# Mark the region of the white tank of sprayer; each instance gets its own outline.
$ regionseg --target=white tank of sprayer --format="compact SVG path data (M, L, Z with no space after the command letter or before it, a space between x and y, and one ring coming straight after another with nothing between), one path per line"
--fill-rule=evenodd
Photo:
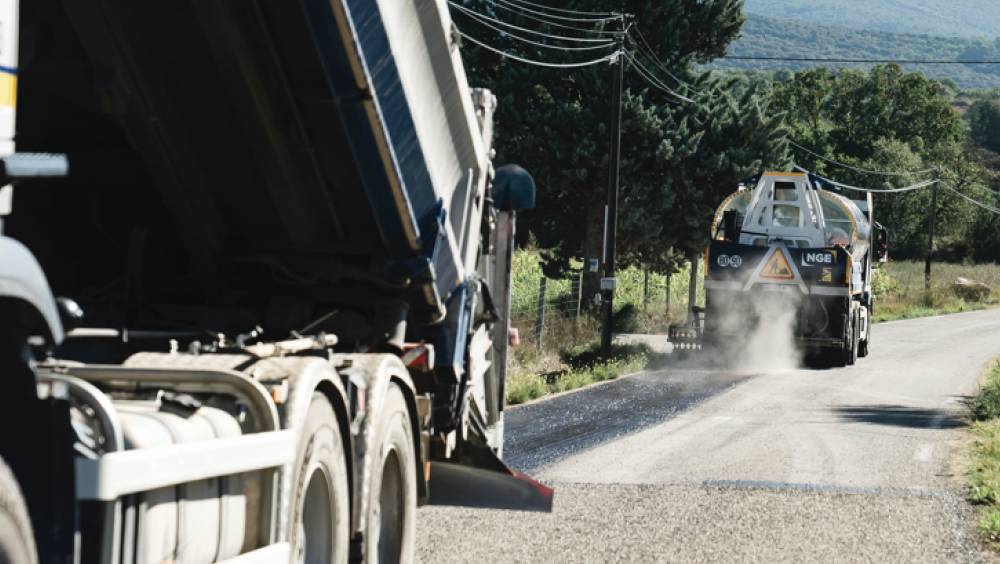
M852 200L840 194L824 189L820 180L804 173L788 172L763 172L753 185L741 185L739 190L725 199L717 210L713 223L714 237L721 240L724 213L733 210L742 218L738 242L745 245L766 246L779 241L789 247L812 248L845 247L857 261L868 252L871 240L871 195L866 193L864 200Z

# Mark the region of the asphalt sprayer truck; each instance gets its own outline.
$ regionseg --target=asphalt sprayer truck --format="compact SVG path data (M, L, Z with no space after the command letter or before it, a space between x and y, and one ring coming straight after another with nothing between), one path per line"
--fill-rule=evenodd
M550 511L553 491L502 464L504 387L508 334L510 262L516 210L533 206L535 186L524 169L492 165L493 94L469 88L445 0L210 0L195 2L112 0L0 0L0 382L0 563L273 563L408 562L413 558L416 508L424 503Z
M740 183L739 190L722 201L714 216L710 243L705 252L705 307L697 310L689 324L671 327L669 338L679 350L740 350L753 338L774 319L786 319L781 325L789 340L779 346L796 348L818 362L840 366L849 365L870 352L873 303L871 287L873 269L887 259L887 233L874 219L871 193L863 193L864 199L852 200L840 192L838 185L816 175L803 172L765 172ZM764 341L781 337L764 333Z

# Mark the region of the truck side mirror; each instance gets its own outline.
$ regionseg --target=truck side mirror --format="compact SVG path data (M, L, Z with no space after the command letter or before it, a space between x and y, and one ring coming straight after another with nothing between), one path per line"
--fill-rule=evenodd
M875 239L874 254L877 263L884 263L888 262L888 257L889 243L887 230L881 224L876 224L875 229Z
M743 215L736 210L728 210L723 212L722 223L722 228L724 240L728 242L738 242L744 219Z
M533 209L535 205L535 183L530 174L520 166L513 164L500 166L496 171L493 183L493 206L500 211L511 211Z
M64 331L68 333L82 325L84 318L84 312L77 302L69 298L63 297L57 297L56 301L61 323L62 323Z

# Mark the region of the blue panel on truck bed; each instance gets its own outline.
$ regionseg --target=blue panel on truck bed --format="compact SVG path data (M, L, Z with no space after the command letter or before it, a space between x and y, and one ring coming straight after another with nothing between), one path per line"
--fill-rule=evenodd
M56 25L56 31L38 40L42 48L20 76L19 141L25 148L58 146L71 156L74 190L22 192L17 213L4 227L35 250L57 293L82 296L114 279L129 279L130 296L83 299L92 319L111 326L146 324L163 315L139 302L167 304L185 323L238 330L250 323L239 311L251 305L277 332L305 325L325 307L371 313L382 299L404 299L416 325L438 320L474 267L484 195L490 172L486 122L466 81L444 0L255 0L251 3L96 0L67 4L54 0L36 0L48 8L32 11L39 25ZM36 221L45 216L73 236L51 249L51 231ZM63 103L67 91L80 104ZM107 97L114 103L82 103ZM282 303L290 299L301 303L297 309ZM89 205L100 212L80 214Z
M337 96L339 110L381 234L389 252L400 260L416 253L430 261L432 270L423 274L432 280L437 296L424 295L431 306L440 306L458 285L459 258L445 239L444 223L447 211L435 193L413 121L412 109L406 97L377 2L369 0L348 0L332 3L327 0L307 0L311 23L331 85ZM412 264L408 267L419 277L421 266ZM343 33L345 24L350 34Z
M306 0L316 42L332 88L336 94L338 107L369 198L374 209L383 239L391 252L401 256L420 248L418 221L407 190L407 182L429 185L429 177L413 130L412 121L381 21L377 3L369 1L337 3L350 33L350 37L342 37L332 3L327 0ZM412 149L401 152L405 160L401 160L396 150L408 141ZM410 140L403 129L409 126Z

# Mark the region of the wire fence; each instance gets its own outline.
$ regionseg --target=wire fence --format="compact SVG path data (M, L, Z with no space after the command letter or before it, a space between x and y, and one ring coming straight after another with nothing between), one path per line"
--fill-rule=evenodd
M543 275L536 256L524 250L522 256L515 258L511 305L511 326L517 330L521 343L541 349L551 340L561 341L579 336L575 328L594 328L600 312L599 303L593 295L585 295L582 270L573 271L563 278L549 278ZM669 275L632 267L618 272L614 301L616 332L665 333L669 323L686 320L690 271L690 265L685 265L682 269ZM697 303L704 303L703 285L699 283Z

